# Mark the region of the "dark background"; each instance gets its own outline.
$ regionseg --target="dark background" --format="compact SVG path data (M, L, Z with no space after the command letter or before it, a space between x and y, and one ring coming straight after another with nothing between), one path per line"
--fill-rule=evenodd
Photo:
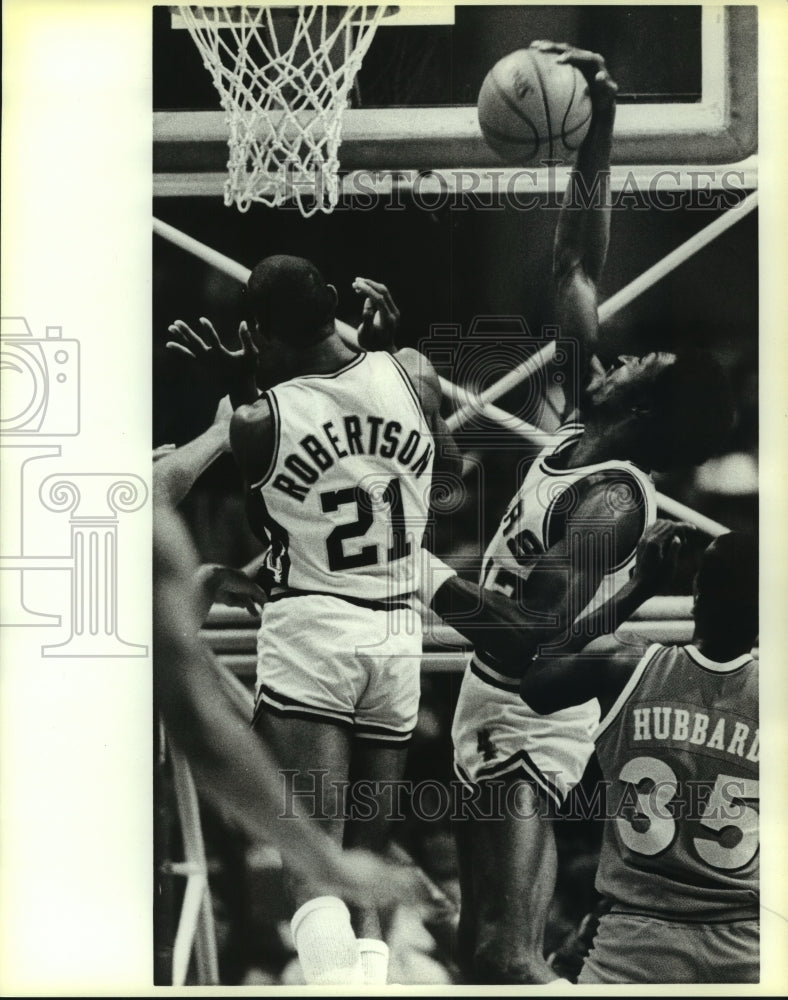
M622 102L668 100L689 102L701 99L700 6L616 7L591 5L530 7L521 5L472 5L455 7L455 25L383 26L378 30L367 53L353 93L353 107L473 105L484 77L495 61L514 48L525 47L533 40L546 39L570 42L604 54L612 74L619 84ZM220 109L219 99L186 29L172 29L169 7L154 8L153 31L153 102L156 109Z

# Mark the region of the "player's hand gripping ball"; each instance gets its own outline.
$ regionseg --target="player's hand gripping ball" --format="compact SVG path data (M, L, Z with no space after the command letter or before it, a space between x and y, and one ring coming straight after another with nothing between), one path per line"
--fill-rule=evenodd
M579 69L565 61L560 61L560 53L529 48L517 50L500 59L488 73L481 87L477 104L479 125L488 144L507 165L536 166L547 160L572 161L590 126L592 111L588 83Z

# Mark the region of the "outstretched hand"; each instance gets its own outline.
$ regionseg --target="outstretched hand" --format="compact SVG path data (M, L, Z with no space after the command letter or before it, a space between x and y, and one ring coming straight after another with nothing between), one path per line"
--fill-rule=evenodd
M653 594L663 593L668 591L675 577L682 548L698 534L697 529L688 523L659 519L644 533L637 546L635 575L639 582Z
M220 603L227 606L244 608L251 614L256 616L267 599L265 592L248 576L241 570L226 566L214 564L204 564L198 568L196 583L198 587L205 590L209 603Z
M216 375L225 390L235 383L251 378L254 379L258 364L258 351L245 321L241 322L238 332L241 347L232 351L224 345L213 325L207 318L201 316L202 336L197 333L182 320L176 320L168 327L170 334L180 339L168 341L166 347L194 360L204 368Z
M333 878L329 877L344 898L362 907L373 907L386 911L400 905L413 906L433 914L449 910L454 905L427 877L423 871L414 864L393 863L365 850L351 849L343 851Z
M352 287L357 294L365 296L361 323L358 328L358 346L367 351L395 350L395 341L399 326L400 314L387 287L381 283L357 276Z
M604 57L597 53L577 48L565 43L537 40L531 43L530 48L547 53L554 53L558 55L557 62L572 65L580 71L587 81L592 102L594 109L613 106L618 89L607 69Z

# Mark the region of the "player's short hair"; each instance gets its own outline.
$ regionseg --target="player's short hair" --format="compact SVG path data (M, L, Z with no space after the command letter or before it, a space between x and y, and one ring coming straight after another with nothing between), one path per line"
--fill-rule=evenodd
M700 464L724 448L734 420L733 398L727 377L717 360L708 351L690 350L677 354L676 362L663 368L649 386L647 403L649 414L647 434L648 458L653 469L660 470Z
M753 535L736 531L719 536L703 553L695 582L696 596L696 621L707 631L736 635L753 642L758 633L758 605L759 563L757 539Z
M334 315L335 299L320 271L311 261L300 257L285 255L272 255L261 260L252 271L247 283L247 311L249 320L254 322L268 335L286 342L307 345L320 341L331 332Z

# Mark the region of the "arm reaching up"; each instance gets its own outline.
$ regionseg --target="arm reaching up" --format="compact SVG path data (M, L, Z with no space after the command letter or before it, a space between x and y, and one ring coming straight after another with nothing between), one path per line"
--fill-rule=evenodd
M436 445L436 453L433 475L438 478L441 474L449 477L462 475L462 459L449 429L440 413L442 391L438 377L432 365L424 355L412 348L397 349L396 343L400 319L400 313L386 285L368 278L357 277L353 284L354 291L364 297L362 320L358 328L358 346L365 351L385 351L393 355L405 371L412 384L429 423Z
M603 57L595 53L552 42L533 42L540 51L559 52L558 60L576 67L587 79L592 106L591 125L572 169L557 227L554 249L553 273L556 286L556 314L564 336L577 338L583 348L586 364L590 366L598 344L597 286L603 271L607 253L610 223L609 172L617 87L607 71Z
M433 479L436 484L444 476L449 484L453 479L462 477L463 460L452 434L440 413L442 390L438 376L429 360L417 350L410 348L403 348L394 355L413 385L420 402L434 439L436 452L433 468Z
M192 359L218 379L223 391L229 393L230 401L234 409L244 404L253 403L258 397L257 378L259 355L246 321L241 321L238 336L240 347L232 351L224 345L212 323L207 318L201 317L202 337L181 320L175 320L168 330L178 340L169 341L166 345L168 349Z
M219 403L212 424L197 438L178 448L168 446L155 450L152 479L154 502L162 500L176 507L189 492L197 479L221 454L230 451L229 429L233 411L228 397L224 397Z
M399 325L400 313L387 287L381 283L365 278L357 277L353 283L353 288L356 293L364 296L362 320L358 328L358 344L361 349L367 351L376 351L383 350L394 354L397 350L396 341Z

